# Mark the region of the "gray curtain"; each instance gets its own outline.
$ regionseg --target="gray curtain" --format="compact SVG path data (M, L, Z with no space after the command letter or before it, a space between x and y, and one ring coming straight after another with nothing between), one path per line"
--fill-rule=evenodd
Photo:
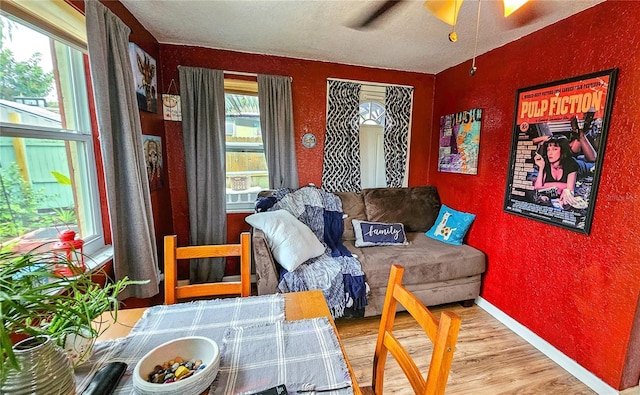
M361 186L359 128L359 108L360 84L346 81L328 80L327 103L327 121L325 139L322 179L322 186L325 190L333 192L360 192Z
M262 135L269 175L269 187L273 189L298 187L298 178L295 148L291 78L283 76L257 75L258 94Z
M393 86L387 86L385 96L385 109L384 148L385 172L387 187L402 187L405 176L408 150L408 135L410 126L413 89L412 87Z
M224 76L222 71L209 69L179 66L180 92L182 107L182 123L190 224L190 245L225 244L227 240L226 223L226 202L225 118ZM220 258L190 260L190 283L219 282L224 274L225 260Z
M126 276L134 280L150 280L147 284L128 287L120 294L120 298L134 297L147 298L158 293L159 274L155 235L148 182L142 147L142 136L133 75L130 61L128 39L131 30L117 17L97 0L86 0L85 7L89 59L103 160L114 253L114 270L117 281Z

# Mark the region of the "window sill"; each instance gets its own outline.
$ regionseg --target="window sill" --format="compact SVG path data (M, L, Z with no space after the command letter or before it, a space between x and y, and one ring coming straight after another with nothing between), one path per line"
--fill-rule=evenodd
M87 268L86 270L90 272L94 272L99 270L105 266L113 257L113 246L107 245L89 256L85 264Z

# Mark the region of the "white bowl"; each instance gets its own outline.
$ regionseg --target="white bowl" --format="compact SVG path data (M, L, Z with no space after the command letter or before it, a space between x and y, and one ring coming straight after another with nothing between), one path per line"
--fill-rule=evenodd
M169 394L197 395L209 388L218 373L220 358L219 348L216 342L206 337L195 336L179 338L165 343L155 348L149 352L136 364L133 375L133 384L135 392L142 395ZM178 356L187 361L202 360L205 368L182 380L171 383L163 384L152 383L147 381L148 376L156 366L173 359Z

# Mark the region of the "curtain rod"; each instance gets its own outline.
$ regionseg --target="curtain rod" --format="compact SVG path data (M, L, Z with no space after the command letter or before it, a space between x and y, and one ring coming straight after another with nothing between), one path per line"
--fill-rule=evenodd
M256 73L242 72L234 71L230 71L224 70L223 73L226 74L244 76L249 76L256 77L259 75ZM294 79L290 76L287 77L292 81Z
M244 76L250 76L257 77L258 74L256 73L241 72L235 71L230 71L224 70L223 73L226 74L230 74Z
M333 78L327 78L327 80L339 81L356 83L365 85L384 86L384 87L389 86L397 86L409 88L415 88L414 86L408 85L389 83L372 82L368 81L351 80L347 79Z

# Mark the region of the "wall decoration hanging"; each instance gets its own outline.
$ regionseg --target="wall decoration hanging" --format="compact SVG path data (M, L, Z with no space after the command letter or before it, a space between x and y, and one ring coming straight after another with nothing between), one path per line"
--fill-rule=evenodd
M171 79L170 84L168 89L168 93L162 94L163 116L164 120L178 121L182 121L181 112L181 103L180 99L174 79ZM172 86L175 93L172 94Z
M589 235L602 165L617 73L617 68L517 90L509 171L504 204L504 211L538 220Z
M145 111L157 113L157 72L156 61L143 50L134 43L129 43L130 56L133 70L136 93L138 105L138 108Z
M440 134L438 171L467 174L477 174L479 146L482 113L482 109L477 108L452 114L445 115L440 118Z
M162 148L161 137L148 135L143 135L143 145L145 162L147 170L147 174L149 183L150 191L157 190L163 186L162 157Z
M305 133L302 137L302 143L305 148L312 148L316 145L317 139L316 141L316 136L312 133Z

